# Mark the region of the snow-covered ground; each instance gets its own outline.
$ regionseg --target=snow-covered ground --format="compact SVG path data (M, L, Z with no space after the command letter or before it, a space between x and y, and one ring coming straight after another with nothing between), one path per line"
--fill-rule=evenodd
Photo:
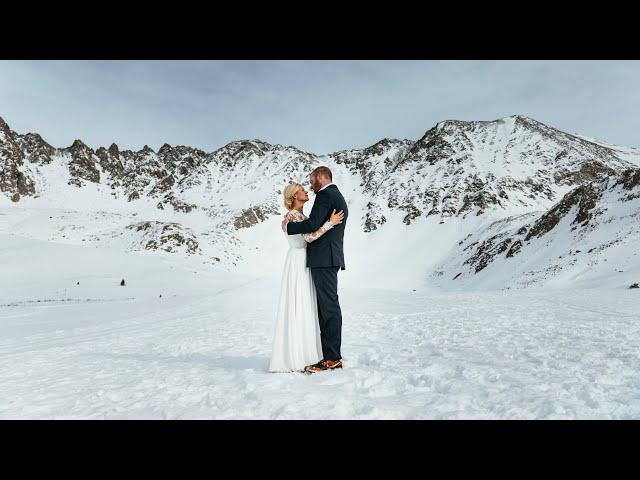
M78 140L70 148L54 149L36 134L16 134L0 119L0 353L0 418L640 418L640 307L640 289L627 288L640 280L639 229L640 183L630 167L640 164L640 151L561 132L527 117L517 115L487 122L442 121L417 141L385 139L365 149L346 150L322 156L256 140L234 141L211 153L183 146L121 152L116 145L95 151ZM347 268L339 277L343 318L344 370L311 375L268 373L281 272L288 245L279 229L280 190L292 179L307 184L309 171L321 164L329 166L350 207L345 246ZM577 187L588 180L604 181L608 186Z
M444 292L389 283L389 289L357 288L353 271L340 272L340 278L352 278L339 290L343 313L343 370L312 375L268 373L279 285L279 271L257 271L255 275L220 272L196 259L53 242L3 233L0 242L0 418L118 418L287 419L568 418L640 418L640 291L623 288L552 288L511 291Z

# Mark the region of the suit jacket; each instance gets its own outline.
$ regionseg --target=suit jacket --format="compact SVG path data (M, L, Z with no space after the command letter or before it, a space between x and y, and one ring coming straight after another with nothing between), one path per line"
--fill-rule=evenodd
M343 240L348 214L348 210L346 202L336 185L330 185L317 193L313 207L307 220L300 222L288 222L286 231L289 235L315 232L329 219L333 210L344 212L344 218L342 223L335 226L318 239L307 245L307 268L330 267L339 267L345 271Z

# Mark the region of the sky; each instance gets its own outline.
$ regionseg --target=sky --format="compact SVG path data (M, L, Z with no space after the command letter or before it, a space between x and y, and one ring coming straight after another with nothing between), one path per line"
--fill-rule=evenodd
M520 113L562 130L622 146L640 146L640 61L291 61L0 61L0 116L18 133L37 132L54 147L67 147L77 138L94 148L115 143L122 149L141 149L145 144L157 151L164 143L196 147L209 152L235 140L258 139L274 144L290 145L320 155L343 149L367 147L384 138L417 139L442 120L491 120Z

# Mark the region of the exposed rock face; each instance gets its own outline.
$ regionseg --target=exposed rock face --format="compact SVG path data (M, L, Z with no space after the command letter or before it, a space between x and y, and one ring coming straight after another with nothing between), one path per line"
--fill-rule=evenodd
M96 150L96 155L99 159L99 163L103 171L108 172L113 179L121 178L124 174L124 159L121 155L118 146L114 143L107 149L101 147Z
M26 161L40 165L48 164L52 161L52 157L55 153L55 149L43 140L39 134L27 133L19 141Z
M176 182L174 177L170 174L165 177L157 183L155 185L149 192L148 194L153 197L166 192L170 191Z
M506 255L506 258L510 258L514 256L520 249L523 245L522 240L515 240L517 241L513 242Z
M101 147L96 151L96 155L103 170L109 174L108 182L114 191L116 196L123 196L130 201L136 200L142 197L160 198L156 208L163 209L169 204L175 211L189 212L198 205L179 199L179 193L188 185L184 184L185 179L200 166L206 163L207 154L201 150L182 146L172 147L165 143L156 154L147 144L140 151L120 150L116 144L112 144L108 149Z
M35 194L35 186L32 180L24 174L21 168L22 162L18 160L14 162L6 162L3 168L0 172L0 191L7 192L11 195L10 198L13 202L18 202L22 196L26 196Z
M576 258L590 241L596 244L585 253L592 256L625 242L631 242L640 235L640 168L632 168L599 181L592 181L577 187L567 193L551 208L523 226L517 227L509 227L509 223L521 222L521 218L502 220L499 226L490 225L489 230L499 232L478 240L466 239L461 244L467 243L461 252L467 256L462 265L468 265L476 273L480 272L493 262L503 257L506 260L520 257L523 263L527 261L526 255L545 253L545 249L561 241L572 247L555 259L548 259L549 265L545 271L530 272L533 277L540 278L549 273L556 273L564 268L560 264L564 256L571 259L564 263L565 267L573 265L577 262ZM553 240L543 240L551 235ZM565 225L560 232L560 225Z
M273 204L266 204L268 205L254 206L247 209L243 210L241 214L234 219L234 225L236 229L248 228L267 219L271 215L278 215L279 211L277 206Z
M146 250L161 250L172 253L178 251L182 251L188 254L196 254L199 250L199 246L195 236L192 230L184 227L178 223L168 223L153 221L144 221L139 223L128 225L127 228L137 232L141 232L142 236L140 243Z
M615 169L609 167L598 161L585 162L577 171L563 170L558 171L554 176L556 183L563 185L574 185L591 181L601 180L616 173Z
M304 181L314 167L328 161L344 167L359 179L367 207L361 218L361 228L367 233L385 224L394 212L400 212L405 225L434 216L440 219L455 216L478 216L491 212L545 209L571 186L604 178L630 166L617 150L559 131L527 117L515 116L492 121L444 121L429 130L417 141L386 138L367 148L341 151L322 157L290 147L269 144L259 140L234 141L210 153L192 147L164 145L156 152L146 144L140 151L122 150L115 144L93 150L77 139L70 148L56 150L35 134L16 135L3 121L0 125L0 145L4 167L0 179L0 187L7 196L18 199L25 195L34 195L38 187L29 165L48 165L56 155L68 164L70 185L81 187L89 182L109 185L114 197L134 201L147 197L156 199L157 209L188 213L198 208L209 208L212 202L223 204L225 196L241 189L251 192L264 191L262 198L250 200L253 205L278 204L277 185L281 188L289 181ZM250 224L251 213L236 210L238 229ZM260 184L268 179L268 189ZM268 208L275 214L278 208Z
M640 169L628 169L623 172L619 177L616 185L621 185L626 190L631 190L640 187Z
M197 204L190 204L182 201L176 198L173 194L170 193L164 196L163 202L171 205L175 211L180 211L186 213L190 213L193 209L197 208Z
M42 164L49 162L53 149L50 145L46 144L39 135L31 134L20 136L11 130L4 120L0 117L0 191L4 193L14 202L18 202L22 196L33 196L36 192L36 187L29 168L29 162Z
M328 156L338 164L344 164L352 173L360 176L362 181L360 186L364 187L364 191L375 194L378 185L384 178L397 164L409 148L413 145L414 141L406 140L384 139L370 147L360 150L346 150L333 153Z
M74 198L82 188L97 186L97 191L118 200L156 206L158 218L181 219L186 226L193 218L200 242L184 227L174 239L169 237L153 222L139 233L154 232L141 248L164 250L162 240L175 251L200 252L206 244L215 246L206 255L221 264L237 264L243 246L238 230L250 228L282 212L281 190L291 181L307 184L309 174L317 165L329 165L338 177L338 185L353 206L351 225L367 232L390 229L388 223L401 222L410 229L418 224L437 227L451 217L459 218L459 225L484 225L506 219L499 229L461 243L462 257L449 278L459 272L458 283L486 270L497 257L516 264L530 244L555 231L566 216L577 233L596 226L600 214L606 209L598 182L613 178L624 193L620 201L635 202L640 196L640 176L628 160L640 152L611 146L559 131L521 115L490 121L445 121L437 124L416 141L386 138L365 149L342 150L322 157L290 146L274 145L258 140L237 140L209 153L189 146L162 145L157 151L146 145L138 151L122 149L114 143L94 150L78 139L69 148L55 149L36 134L17 135L0 119L0 192L16 203L26 197L63 191L62 198ZM523 224L521 216L536 213ZM125 210L135 210L137 205L127 205Z
M540 237L554 228L562 218L564 218L577 204L578 210L572 224L586 222L591 216L591 212L595 207L601 196L601 188L590 183L576 188L567 194L550 210L540 217L540 218L531 228L524 240L527 241L534 237Z
M371 202L367 203L367 212L365 218L364 231L369 232L378 228L379 225L382 225L387 222L385 216L381 212L379 207Z
M574 135L567 134L524 116L514 116L492 121L447 121L439 123L416 142L386 139L366 149L341 151L330 155L337 163L342 163L363 179L361 184L372 199L363 219L365 232L374 230L386 220L388 212L395 209L407 212L403 220L408 225L421 218L482 215L489 211L525 212L534 209L546 209L557 197L558 193L588 181L599 180L632 166L619 151Z
M504 235L495 235L484 241L475 249L475 253L464 262L464 264L473 265L476 274L477 273L484 269L494 258L496 256L502 253L509 248L513 240L510 238L504 238Z
M93 150L86 145L80 140L75 140L71 147L62 151L68 153L71 158L69 165L70 178L68 183L81 188L84 184L83 180L95 183L100 183L100 173L97 167L97 158Z

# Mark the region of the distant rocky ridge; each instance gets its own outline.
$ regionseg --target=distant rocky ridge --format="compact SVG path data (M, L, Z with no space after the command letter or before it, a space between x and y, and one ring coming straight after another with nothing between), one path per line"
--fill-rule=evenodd
M266 178L251 178L249 166L258 161L270 163L261 173L276 173L278 177L306 174L314 161L325 159L344 166L361 181L362 192L372 198L361 224L366 231L375 229L386 221L385 211L396 210L405 212L404 222L408 225L418 217L436 215L443 218L470 214L482 215L488 208L523 207L539 206L539 200L555 200L559 190L606 177L634 165L625 159L620 150L565 133L524 116L517 115L494 121L441 121L417 141L385 139L366 149L340 151L322 157L290 147L269 144L259 140L236 141L209 153L193 147L164 145L156 152L146 145L139 151L121 150L116 144L94 150L78 139L68 148L54 148L36 134L19 135L0 118L0 160L2 167L0 190L14 201L38 194L38 186L28 166L48 165L54 156L66 160L70 186L81 187L90 182L107 184L113 191L113 195L133 201L144 196L158 199L157 209L171 208L187 213L202 206L197 203L185 201L181 194L199 185L232 180L227 184L234 189L245 186L254 188Z
M459 281L479 273L486 278L504 274L512 276L507 283L518 286L525 286L556 276L564 271L581 270L588 271L598 264L612 259L608 253L612 248L617 249L618 257L627 258L619 262L626 266L639 263L637 247L640 243L640 168L631 168L600 180L589 181L571 190L547 211L510 217L494 222L482 231L472 233L459 242L460 248L452 257L453 261L448 265L441 266L441 271L458 269L458 273L452 278Z
M524 116L517 115L493 121L447 121L439 123L416 142L391 140L385 140L367 149L342 152L329 155L338 162L347 165L354 174L361 176L364 191L373 197L366 213L365 230L373 230L386 221L384 211L401 210L407 213L403 221L408 225L417 218L436 215L444 220L452 216L481 215L490 209L523 211L543 207L567 189L587 181L599 179L635 165L624 158L626 154L614 148L588 141L581 137L565 133Z
M618 150L565 133L524 116L515 116L493 121L445 121L428 130L419 141L385 139L366 149L340 151L327 156L361 179L362 193L371 195L372 201L363 223L364 229L374 229L385 221L381 210L394 209L406 212L405 223L409 224L420 216L439 215L443 217L465 215L473 210L480 215L489 207L502 207L509 203L527 208L536 204L538 198L549 200L556 198L558 186L572 186L605 177L633 165L622 158ZM180 193L202 183L229 179L234 171L241 177L246 171L246 165L260 159L272 165L271 172L296 174L321 156L256 140L235 141L211 153L192 147L164 145L156 152L146 145L140 151L122 150L115 144L93 150L78 139L68 148L54 149L37 134L18 135L0 118L0 159L3 168L0 189L14 201L37 194L38 188L25 164L47 165L55 155L68 161L69 185L81 187L89 182L106 184L130 202L146 195L158 199L157 207L161 209L169 207L186 213L200 206L180 199ZM244 177L248 184L264 180ZM294 156L297 164L290 164Z
M214 244L215 258L235 264L243 255L239 234L282 212L281 189L290 181L305 182L312 168L323 163L331 167L337 177L355 186L349 193L351 226L369 234L399 216L408 229L417 222L433 221L437 224L470 218L482 219L483 224L513 225L513 219L525 220L557 207L517 234L503 232L494 238L478 239L479 231L470 237L479 242L472 246L461 241L461 255L472 272L481 272L499 254L512 259L534 235L550 228L572 200L578 202L586 219L591 209L590 191L597 184L640 165L640 150L613 146L555 129L526 116L516 115L491 121L442 121L417 140L384 139L365 149L344 150L321 156L289 146L273 145L257 139L234 141L212 152L186 146L163 145L157 152L147 146L138 151L122 150L115 143L95 150L78 139L66 148L53 148L36 133L17 134L0 118L0 192L17 205L27 198L46 198L59 190L101 187L113 200L126 203L150 201L156 210L177 215L178 221L163 222L180 231L182 239L167 249L168 239L154 218L142 219L141 225L157 225L140 230L139 247L201 255L206 243ZM187 226L196 211L207 218L210 225L196 229ZM65 179L64 185L49 180L54 176Z

